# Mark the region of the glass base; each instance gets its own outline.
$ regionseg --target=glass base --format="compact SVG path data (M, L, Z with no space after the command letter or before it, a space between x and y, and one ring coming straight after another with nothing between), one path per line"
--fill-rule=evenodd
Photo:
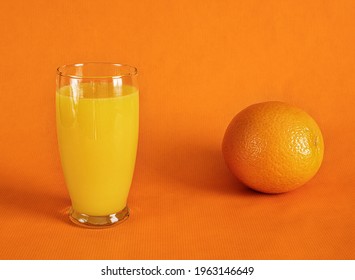
M92 228L97 228L97 229L109 227L119 224L129 218L130 212L129 208L126 206L124 209L119 212L105 216L88 216L90 215L80 213L76 211L72 208L70 208L69 215L70 220L75 224L83 227Z

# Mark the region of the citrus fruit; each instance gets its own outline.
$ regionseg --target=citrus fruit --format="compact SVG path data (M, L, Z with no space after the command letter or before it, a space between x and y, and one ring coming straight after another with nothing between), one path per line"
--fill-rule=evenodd
M299 108L282 102L270 101L252 105L239 112L232 120L227 129L223 139L222 150L225 161L229 169L240 181L254 190L266 193L282 193L295 189L309 181L317 172L322 162L324 150L324 146L322 134L317 124L311 116Z

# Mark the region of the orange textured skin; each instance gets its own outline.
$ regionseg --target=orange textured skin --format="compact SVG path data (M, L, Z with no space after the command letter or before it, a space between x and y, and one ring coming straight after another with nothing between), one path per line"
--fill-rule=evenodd
M306 183L315 175L320 167L323 158L324 146L322 134L316 122L307 113L300 109L282 102L272 101L251 105L235 116L226 130L222 146L224 158L229 168L238 179L253 189L264 193L280 193L292 190Z

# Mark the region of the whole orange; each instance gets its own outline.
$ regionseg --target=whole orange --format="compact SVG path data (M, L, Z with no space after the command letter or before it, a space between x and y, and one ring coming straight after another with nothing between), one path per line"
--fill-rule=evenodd
M323 159L324 145L322 134L317 124L311 116L301 109L282 102L270 101L249 106L236 115L228 126L223 139L222 150L226 164L233 174L243 183L255 190L266 193L282 193L295 189L308 181L316 174L320 167Z

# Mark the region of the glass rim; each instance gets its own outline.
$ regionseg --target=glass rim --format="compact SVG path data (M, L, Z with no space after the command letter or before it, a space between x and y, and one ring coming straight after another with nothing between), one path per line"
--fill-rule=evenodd
M126 77L132 76L136 76L138 73L138 71L136 67L126 64L115 63L107 62L85 62L81 63L65 64L58 67L57 67L56 71L58 76L70 78L75 79L90 79L95 78L99 79L112 78L112 79ZM80 75L66 74L63 70L70 67L82 67L86 65L106 65L115 66L122 69L122 68L126 67L127 71L122 72L122 74L116 75Z

